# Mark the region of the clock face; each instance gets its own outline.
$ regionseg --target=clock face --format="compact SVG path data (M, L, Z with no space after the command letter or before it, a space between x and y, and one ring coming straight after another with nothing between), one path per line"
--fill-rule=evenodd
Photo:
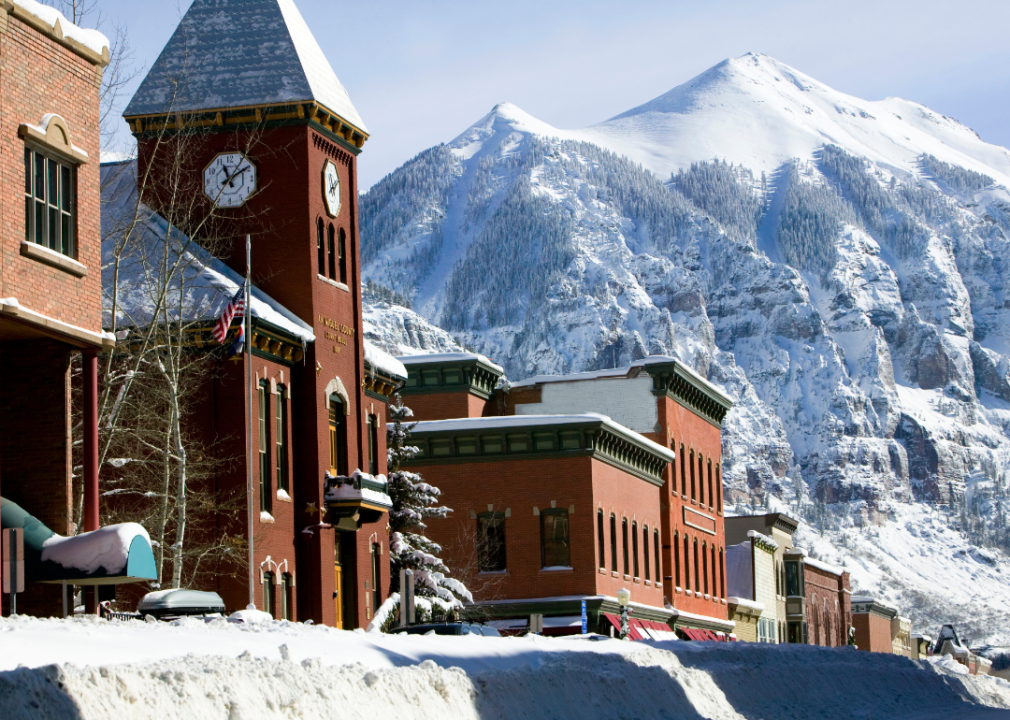
M242 206L256 189L257 181L256 167L241 152L219 153L204 170L204 193L217 207L230 208Z
M341 206L341 194L340 181L336 166L331 161L327 160L324 166L323 173L323 192L328 214L332 217L336 217L339 213Z

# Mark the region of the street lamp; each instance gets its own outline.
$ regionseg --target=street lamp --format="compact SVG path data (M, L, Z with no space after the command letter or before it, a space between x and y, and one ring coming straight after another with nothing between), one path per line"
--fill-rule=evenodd
M631 592L625 588L621 588L617 593L617 599L621 611L620 618L620 639L625 640L629 633L629 607Z

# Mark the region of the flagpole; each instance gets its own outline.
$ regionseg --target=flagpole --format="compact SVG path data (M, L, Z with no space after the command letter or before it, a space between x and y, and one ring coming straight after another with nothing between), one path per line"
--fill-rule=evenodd
M251 309L251 236L246 234L246 269L244 303L245 340L244 345L247 405L247 426L246 430L247 442L247 491L248 559L249 607L255 607L255 575L254 552L254 508L253 453L252 447L253 427L252 357L250 348L252 340Z

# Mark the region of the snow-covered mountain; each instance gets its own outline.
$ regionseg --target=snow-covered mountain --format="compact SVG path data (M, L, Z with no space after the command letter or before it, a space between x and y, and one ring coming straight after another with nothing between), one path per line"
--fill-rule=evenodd
M907 516L903 503L957 504L951 515L974 543L1010 546L1003 518L1010 450L1010 309L1004 269L1010 265L1010 154L953 120L907 100L864 101L839 93L766 56L748 55L721 64L647 104L585 130L557 130L509 104L501 104L450 143L422 152L361 197L364 275L410 298L417 313L381 304L369 310L372 337L395 351L423 347L411 334L444 349L452 341L483 352L505 366L510 378L617 366L654 352L677 355L737 399L723 435L728 502L789 503L835 533ZM911 579L899 588L883 573L863 573L893 600L925 607ZM935 562L982 562L966 550L953 559L938 550ZM873 564L872 552L855 543L850 562ZM934 580L921 576L919 592L937 592ZM940 536L917 535L925 546Z

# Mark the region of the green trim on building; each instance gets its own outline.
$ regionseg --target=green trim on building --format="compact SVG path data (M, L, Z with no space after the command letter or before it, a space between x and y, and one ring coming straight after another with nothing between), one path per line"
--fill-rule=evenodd
M451 360L442 362L407 364L408 378L400 393L404 396L459 392L469 392L485 400L490 399L503 373L500 369L477 358L473 357L463 360Z
M480 429L435 431L415 430L411 435L411 443L422 451L407 464L420 466L476 462L499 462L503 460L541 460L546 458L589 457L597 459L659 487L663 484L663 473L669 461L635 436L619 432L601 420L590 419L583 422L543 425L532 422L528 425Z
M653 380L653 393L657 395L667 395L680 403L714 425L721 428L724 418L733 405L732 401L693 373L687 370L678 362L648 364L645 369Z

